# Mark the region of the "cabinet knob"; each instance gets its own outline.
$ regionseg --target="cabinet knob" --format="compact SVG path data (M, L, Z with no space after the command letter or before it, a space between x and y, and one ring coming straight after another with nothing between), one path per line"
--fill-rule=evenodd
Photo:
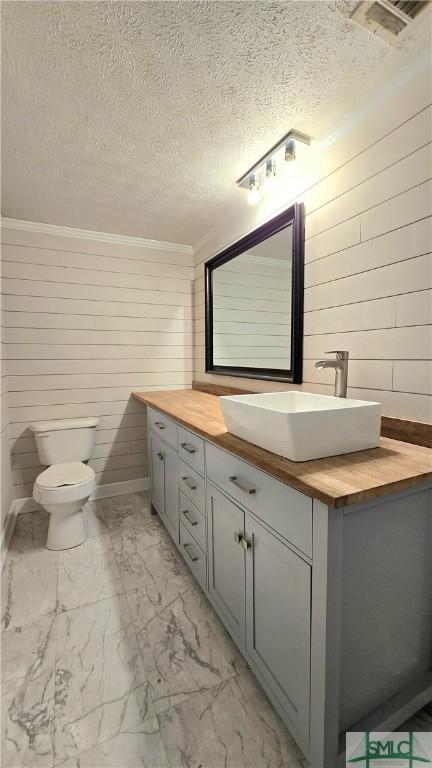
M243 536L243 534L236 532L234 532L234 541L242 547L245 551L247 550L251 547L251 543Z
M159 422L155 422L155 426L157 426L159 430L161 430L165 429L165 425L161 422L157 421Z
M164 459L164 454L162 452L158 452L157 454L157 458L161 461L165 460Z

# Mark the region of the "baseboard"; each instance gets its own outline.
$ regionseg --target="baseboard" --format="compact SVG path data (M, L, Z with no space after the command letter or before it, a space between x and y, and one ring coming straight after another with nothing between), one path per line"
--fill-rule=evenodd
M7 513L2 526L1 533L1 539L0 570L3 570L3 568L12 537L16 522L17 510L16 501L13 501Z
M106 498L148 490L150 486L150 481L148 477L146 478L142 478L114 483L108 484L102 484L97 487L94 493L91 497L91 500L96 500Z
M19 498L15 500L16 514L21 514L29 512L33 512L41 509L41 505L36 502L31 496L26 498Z
M1 569L3 566L12 536L15 525L17 515L29 512L33 512L42 509L40 505L34 501L32 497L16 499L12 504L6 516L4 524L1 533ZM150 480L148 477L108 484L99 485L90 499L95 500L123 495L148 490L150 486Z

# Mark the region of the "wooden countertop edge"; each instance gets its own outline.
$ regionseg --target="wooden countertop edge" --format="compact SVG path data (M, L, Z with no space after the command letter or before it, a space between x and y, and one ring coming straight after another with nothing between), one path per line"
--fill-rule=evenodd
M424 484L432 480L432 464L430 471L417 472L410 477L406 477L386 483L380 483L352 493L340 495L329 495L312 484L308 484L296 475L291 475L287 469L283 471L273 465L269 468L268 463L275 454L248 443L229 433L224 433L221 437L210 434L189 420L178 415L162 405L152 402L152 395L158 394L153 392L133 392L132 396L139 401L154 408L188 429L193 431L223 450L230 452L273 477L310 497L318 499L330 507L339 508L367 501ZM251 448L261 454L259 462L255 462L251 456ZM225 436L229 436L230 444L226 445ZM342 457L329 457L328 461L337 459ZM409 450L412 444L404 443ZM166 390L163 394L169 394L170 390ZM386 438L387 442L392 442L391 438ZM241 442L246 446L243 450ZM178 390L183 392L192 390ZM413 450L417 447L412 445Z

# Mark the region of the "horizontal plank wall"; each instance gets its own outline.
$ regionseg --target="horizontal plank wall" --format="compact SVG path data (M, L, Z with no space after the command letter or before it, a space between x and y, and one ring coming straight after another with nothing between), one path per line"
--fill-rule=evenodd
M94 456L91 461L99 485L146 478L148 474L145 409L130 397L132 391L190 387L192 379L193 358L192 299L193 262L192 249L186 246L123 238L3 220L2 233L4 346L7 370L9 442L16 498L31 497L34 478L41 471L29 425L33 420L91 416L99 417Z
M252 209L244 200L244 213L213 232L196 247L195 310L195 379L258 391L288 389L285 384L210 375L205 373L203 263L219 251L295 201L304 201L306 213L304 351L304 390L333 394L334 373L330 370L317 370L313 364L330 350L345 349L350 351L349 397L382 401L385 415L424 422L432 422L431 324L432 320L432 228L431 143L432 135L431 80L429 67L419 66L408 81L398 86L381 99L377 107L358 119L339 139L317 147L298 169L297 178Z

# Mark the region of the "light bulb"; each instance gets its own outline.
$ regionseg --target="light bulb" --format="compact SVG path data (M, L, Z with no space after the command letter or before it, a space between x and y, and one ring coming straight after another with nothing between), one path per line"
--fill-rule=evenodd
M288 139L290 140L286 143L285 150L285 160L289 162L295 161L296 157L296 143L294 139Z
M257 174L253 174L250 178L249 184L250 188L248 199L249 204L253 205L257 203L260 198L259 183L259 178Z
M276 185L276 161L273 159L268 159L266 162L266 175L264 181L264 187L266 191L270 191L274 189Z
M251 205L255 205L259 201L261 196L259 190L256 186L249 191L248 200L249 204Z

